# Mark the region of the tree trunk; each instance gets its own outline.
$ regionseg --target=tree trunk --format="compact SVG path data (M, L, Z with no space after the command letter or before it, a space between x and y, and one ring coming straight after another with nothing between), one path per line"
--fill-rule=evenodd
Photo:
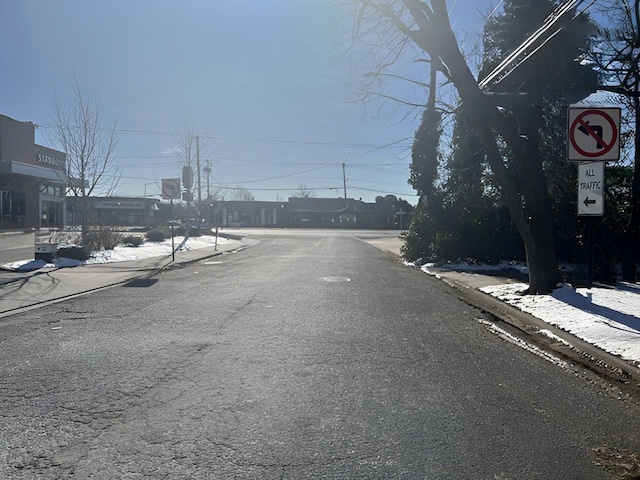
M640 239L640 230L639 226L640 220L640 132L638 128L640 125L640 97L639 86L637 85L634 99L635 121L634 148L634 169L632 187L631 212L631 217L625 233L624 243L623 262L622 277L624 281L634 283L636 279L637 251L640 247L639 243Z
M444 17L430 23L428 30L420 30L423 36L414 34L412 39L433 57L440 59L464 103L468 105L472 121L487 152L487 160L492 169L511 217L524 242L529 270L529 294L549 294L556 286L561 277L558 269L553 238L551 207L537 144L529 139L523 138L513 123L509 122L497 107L480 89L457 45L457 41L449 25L444 3L433 3L439 9L436 13ZM507 164L499 147L498 137L506 144L513 160Z

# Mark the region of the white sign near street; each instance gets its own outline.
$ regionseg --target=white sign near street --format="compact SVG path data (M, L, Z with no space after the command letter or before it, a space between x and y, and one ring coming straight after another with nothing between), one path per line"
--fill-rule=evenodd
M588 163L582 163L578 165L578 216L600 216L604 215L604 191L605 187L604 168L604 162L592 162Z
M592 108L570 107L568 114L568 129L567 158L571 161L614 161L620 159L620 127L621 109L616 107L606 108Z
M180 199L181 197L180 178L171 178L169 179L162 179L162 195L163 199Z

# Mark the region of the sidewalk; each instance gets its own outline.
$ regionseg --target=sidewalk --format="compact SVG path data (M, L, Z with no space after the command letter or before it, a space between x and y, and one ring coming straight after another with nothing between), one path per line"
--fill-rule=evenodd
M217 251L214 246L176 252L174 262L171 254L137 260L84 265L68 268L56 268L50 265L31 272L19 272L0 270L0 319L32 307L52 303L58 300L92 292L104 288L121 284L134 279L146 279L164 269L195 262L243 248L245 244L237 240L229 240L217 246Z

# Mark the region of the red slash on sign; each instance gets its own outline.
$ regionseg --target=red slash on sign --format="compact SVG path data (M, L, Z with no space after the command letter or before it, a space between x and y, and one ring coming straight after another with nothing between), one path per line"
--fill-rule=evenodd
M607 108L599 109L591 108L587 109L571 108L569 112L570 125L568 133L569 138L568 155L569 160L619 160L619 108Z

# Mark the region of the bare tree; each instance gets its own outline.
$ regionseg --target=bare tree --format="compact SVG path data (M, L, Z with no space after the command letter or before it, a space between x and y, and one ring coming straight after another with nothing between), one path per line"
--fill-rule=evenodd
M181 125L172 129L172 135L167 141L170 151L176 156L179 167L188 169L190 173L191 181L189 188L184 187L189 191L187 202L189 211L192 204L196 207L198 211L197 215L201 217L201 205L203 202L203 188L210 172L210 168L207 163L201 162L201 158L206 158L210 155L208 142L208 138L199 136L193 123L189 116L185 116Z
M176 156L178 168L188 168L195 173L196 161L196 136L195 129L192 122L188 116L185 116L181 125L172 128L171 132L171 137L167 139L168 148L172 154ZM191 190L192 186L186 189Z
M114 151L118 142L116 131L116 121L109 125L104 125L104 116L98 99L90 96L81 89L77 78L72 85L73 93L73 103L69 108L60 103L57 98L54 102L54 115L55 129L48 140L67 154L67 173L70 179L70 185L67 193L80 197L80 205L82 217L82 242L86 242L88 229L87 208L87 197L94 195L112 195L117 188L121 177L121 169L114 156Z
M310 188L305 184L299 184L296 190L293 191L292 194L293 197L302 198L311 198L315 197L315 190Z
M482 90L471 71L452 30L446 0L353 0L348 2L354 9L354 46L359 40L372 48L391 45L395 50L386 49L385 54L378 57L381 72L393 65L403 55L403 51L411 46L417 47L446 78L455 88L486 151L486 160L491 167L505 204L525 246L530 280L529 294L547 293L554 289L561 278L555 254L552 224L552 211L538 147L535 142L535 137L531 139L519 131L517 123L508 118L493 98ZM390 43L382 41L390 38L394 41Z
M256 201L255 197L251 191L245 188L241 187L236 187L231 190L228 199L234 201Z

